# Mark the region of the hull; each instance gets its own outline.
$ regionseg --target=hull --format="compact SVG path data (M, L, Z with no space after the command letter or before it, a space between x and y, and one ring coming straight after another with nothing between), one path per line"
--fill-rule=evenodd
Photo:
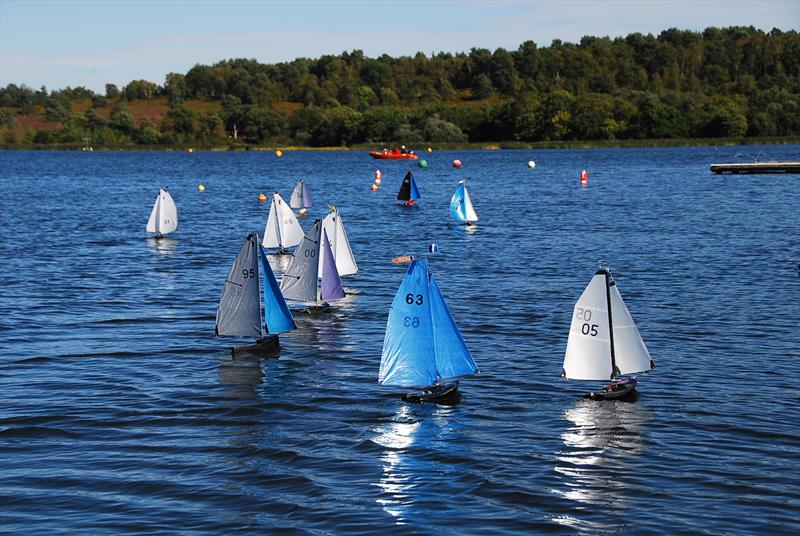
M418 160L418 155L410 153L398 153L378 151L369 151L369 155L376 159L387 160Z
M633 398L636 394L635 390L637 382L636 378L631 378L622 381L614 382L605 386L599 391L590 393L585 397L594 400L623 400Z
M273 355L280 349L279 339L277 335L266 335L254 343L255 344L240 346L231 348L232 357L248 356L261 357Z
M407 402L417 403L428 402L447 405L456 403L461 395L458 391L459 383L456 382L451 384L437 385L425 388L419 393L410 393L403 395L402 399Z

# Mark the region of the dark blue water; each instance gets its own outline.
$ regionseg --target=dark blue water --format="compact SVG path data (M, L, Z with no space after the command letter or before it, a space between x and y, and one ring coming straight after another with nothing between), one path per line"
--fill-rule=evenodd
M709 163L742 160L736 153L761 151L762 159L800 160L800 146L737 148L434 152L416 175L423 197L413 211L395 206L394 196L409 163L371 161L365 152L213 153L0 152L2 294L0 298L0 533L110 533L498 534L503 533L774 534L800 531L799 412L800 249L798 176L714 176ZM311 216L324 216L327 203L340 207L361 272L344 280L351 293L328 317L296 317L299 330L283 336L279 359L231 359L228 341L214 338L214 318L223 280L248 231L263 231L268 207L256 198L279 188L286 199L298 178L305 178L316 204ZM422 254L433 240L442 248L430 265L482 373L462 383L462 400L455 406L407 405L398 390L376 385L386 314L406 267L389 262L397 255ZM585 402L580 396L599 385L559 379L573 306L601 259L612 266L621 291L658 368L641 382L637 402ZM168 186L179 208L179 230L157 243L143 229L160 186ZM448 217L449 198L460 178L466 178L481 222L468 232ZM368 190L377 168L385 176L380 192ZM580 188L579 173L590 172L589 187Z

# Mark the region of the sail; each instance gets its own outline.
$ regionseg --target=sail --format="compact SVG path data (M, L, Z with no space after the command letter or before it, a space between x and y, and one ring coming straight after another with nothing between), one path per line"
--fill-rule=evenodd
M456 378L478 372L477 366L460 333L432 274L429 277L429 300L434 340L434 351L437 374L441 379Z
M330 241L338 273L340 277L357 273L358 269L347 235L345 231L341 215L338 210L334 207L330 213L323 219L323 229L327 234ZM321 255L320 262L320 277L324 277L323 257Z
M259 291L257 255L257 236L250 233L237 255L225 281L216 317L216 332L217 336L256 337L261 337L263 333L259 295Z
M574 308L563 367L565 378L581 380L609 380L612 376L612 367L606 287L606 271L600 270L595 275L580 297Z
M410 170L405 176L401 184L400 190L397 195L397 200L406 201L412 198L412 188L413 176ZM414 186L415 191L417 186Z
M290 201L291 208L297 209L308 208L312 206L310 194L303 180L301 179L294 188Z
M615 362L621 374L632 374L653 369L651 357L625 304L615 283L611 282L610 288L615 356Z
M314 223L294 252L292 259L285 273L281 283L281 291L287 299L306 302L317 301L318 271L319 266L317 256L320 249L320 241L322 225L318 218Z
M277 192L273 197L277 197L276 203L281 239L281 247L293 247L297 245L302 241L304 234L301 226L291 209L285 202Z
M176 230L178 224L177 209L173 199L167 190L161 189L156 199L146 226L146 231L164 235Z
M261 263L262 286L264 301L264 318L268 333L277 334L287 332L296 329L296 325L291 314L267 259L263 249L259 246L259 256Z
M415 200L421 198L421 195L417 187L416 181L414 179L412 175L411 179L410 190L410 197Z
M478 217L473 208L470 197L465 185L464 181L460 181L458 186L451 199L450 208L451 216L455 219L462 222L471 222L478 221Z
M323 230L323 238L322 255L320 255L324 260L325 271L322 276L321 291L321 296L322 300L335 300L343 298L345 295L333 255L327 233Z
M280 229L278 223L277 201L276 196L279 194L276 193L271 202L266 226L264 232L262 243L263 247L271 248L282 247L281 242Z
M429 301L428 266L426 260L416 260L411 263L391 305L387 322L378 381L380 384L407 387L420 387L433 385L438 378L434 356L434 340Z

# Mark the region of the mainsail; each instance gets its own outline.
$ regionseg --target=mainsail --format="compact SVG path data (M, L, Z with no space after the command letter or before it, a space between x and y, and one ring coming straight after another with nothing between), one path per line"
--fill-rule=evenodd
M317 256L320 250L320 244L322 227L321 220L317 219L308 231L296 249L283 277L280 288L283 294L287 299L305 302L312 302L317 301L317 294L319 265Z
M414 200L421 198L419 191L415 182L411 170L405 176L402 182L401 187L397 195L397 200L405 201Z
M622 298L615 282L611 281L609 285L613 324L613 338L616 364L621 374L632 374L650 370L654 367L654 363Z
M620 294L607 269L601 268L595 275L575 305L565 356L563 369L565 378L581 380L609 380L621 375L636 373L655 368L650 355Z
M459 332L436 283L429 271L427 260L414 260L410 265L390 308L387 324L378 381L382 384L409 387L422 387L434 385L444 379L454 378L477 372L477 367Z
M467 189L464 181L460 181L458 186L451 199L450 208L451 216L455 219L462 222L473 222L478 221L478 217L474 209Z
M223 336L248 337L252 336L259 337L263 335L261 311L259 296L257 235L250 233L237 255L225 281L216 317L216 335Z
M292 211L279 194L275 192L270 206L270 210L262 244L264 247L271 248L278 247L282 249L288 247L292 247L300 243L303 237L303 231Z
M341 215L336 207L332 207L330 212L323 220L323 229L327 234L330 241L336 266L339 276L353 275L359 271L346 233L344 227ZM325 272L323 264L323 257L320 255L320 277L324 277Z
M156 199L146 226L146 231L159 234L164 235L176 230L178 224L177 209L174 201L168 191L161 188Z
M259 245L259 257L261 261L261 270L264 304L264 317L268 333L277 334L287 332L296 329L296 325L290 312L287 304L281 292L278 284L263 249Z
M303 178L297 184L294 189L291 196L290 203L291 208L298 209L308 208L312 206L312 201L307 187L306 187Z

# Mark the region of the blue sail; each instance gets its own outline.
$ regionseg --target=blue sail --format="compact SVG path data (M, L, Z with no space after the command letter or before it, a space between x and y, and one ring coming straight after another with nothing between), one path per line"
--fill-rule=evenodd
M283 333L296 329L296 325L264 252L263 248L259 243L259 257L261 261L264 305L264 316L268 333L275 334Z
M458 186L451 199L450 208L450 214L455 219L462 222L466 222L467 218L466 202L464 193L465 191L465 186L463 182L458 185Z
M410 198L416 200L421 198L421 195L418 189L416 182L412 175L411 180Z
M434 356L434 341L429 303L428 268L427 260L416 260L411 263L390 307L385 336L378 380L380 384L407 387L421 387L433 385L438 378Z
M429 299L434 339L434 351L437 374L442 379L456 378L478 372L477 366L458 329L435 279L431 274L429 280Z

